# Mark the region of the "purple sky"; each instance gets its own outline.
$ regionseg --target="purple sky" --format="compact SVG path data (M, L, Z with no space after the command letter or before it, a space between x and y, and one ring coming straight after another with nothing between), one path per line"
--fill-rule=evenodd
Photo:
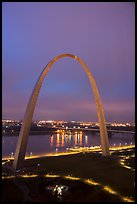
M70 53L78 56L83 59L89 68L95 79L100 93L105 112L107 122L134 122L135 116L135 3L131 2L96 2L98 3L90 2L47 2L3 2L2 5L2 96L2 119L23 119L26 107L30 96L38 77L43 69L50 60L56 56L63 53ZM70 58L63 58L56 62L45 79L39 95L34 114L33 120L45 119L46 120L78 120L97 121L97 113L92 91L90 87L89 80L81 66L78 62Z

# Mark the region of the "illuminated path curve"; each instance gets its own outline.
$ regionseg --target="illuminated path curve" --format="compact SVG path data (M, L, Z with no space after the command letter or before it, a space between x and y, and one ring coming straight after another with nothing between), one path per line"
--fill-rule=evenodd
M97 86L93 76L92 75L86 64L85 64L83 60L76 56L71 54L61 54L56 57L49 62L42 72L39 78L38 79L31 96L28 104L26 110L23 123L21 128L17 144L14 157L13 165L14 169L19 169L23 167L26 150L29 133L32 121L33 114L35 107L38 95L44 79L54 63L61 58L65 57L69 57L74 59L78 61L81 64L85 71L89 79L93 92L96 105L97 109L98 120L100 129L100 134L102 150L102 155L105 156L109 156L109 150L108 137L107 133L106 124L103 107L102 104Z

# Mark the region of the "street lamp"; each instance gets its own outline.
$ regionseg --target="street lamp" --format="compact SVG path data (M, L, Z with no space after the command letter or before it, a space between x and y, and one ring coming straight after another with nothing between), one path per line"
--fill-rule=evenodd
M13 156L13 152L11 152L11 159Z
M56 148L56 153L57 155L58 148Z
M66 154L68 150L68 149L67 147L66 150Z

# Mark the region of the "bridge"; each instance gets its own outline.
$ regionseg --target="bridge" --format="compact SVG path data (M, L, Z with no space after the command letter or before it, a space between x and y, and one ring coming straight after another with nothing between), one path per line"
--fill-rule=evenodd
M79 127L81 128L76 127L74 128L68 127L67 130L71 130L75 131L73 130L81 131L79 130L84 131L95 131L99 132L101 130L94 128L83 128ZM120 133L126 133L135 134L135 132L133 131L117 130L115 130L107 129L107 132L111 132ZM66 130L65 126L63 129L63 127L58 129L62 130Z

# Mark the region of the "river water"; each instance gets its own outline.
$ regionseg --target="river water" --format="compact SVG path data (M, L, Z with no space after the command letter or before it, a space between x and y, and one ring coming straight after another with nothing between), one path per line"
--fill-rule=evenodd
M98 132L92 133L88 133L86 134L81 132L72 134L68 135L62 134L57 133L52 135L30 135L28 139L28 141L26 155L34 155L47 153L59 151L66 151L67 149L68 148L76 146L83 147L99 146L101 144L100 141L100 133ZM109 146L113 146L126 145L133 144L135 143L133 134L127 133L113 133L113 134L109 139ZM6 157L13 156L14 154L17 142L18 136L12 136L8 135L10 136L3 136L2 139L2 157Z

